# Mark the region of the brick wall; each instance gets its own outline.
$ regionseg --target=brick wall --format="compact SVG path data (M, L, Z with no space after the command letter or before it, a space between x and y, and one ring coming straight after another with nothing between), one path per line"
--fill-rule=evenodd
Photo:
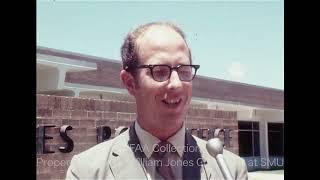
M103 100L83 98L43 95L37 95L37 126L50 125L55 125L56 127L46 129L46 135L54 138L46 140L46 148L51 151L55 151L55 153L37 155L37 179L64 179L68 166L73 155L83 151L97 144L96 136L97 136L96 127L104 125L108 126L112 129L122 126L130 126L136 117L136 106L134 102L127 102L111 100ZM188 111L186 122L186 128L227 128L232 129L231 134L231 147L228 149L238 154L238 133L237 116L236 112L209 110L211 109L199 109L193 108ZM66 145L60 136L59 130L62 125L70 125L74 128L67 132L69 137L74 141L74 150L70 153L61 153L58 148Z

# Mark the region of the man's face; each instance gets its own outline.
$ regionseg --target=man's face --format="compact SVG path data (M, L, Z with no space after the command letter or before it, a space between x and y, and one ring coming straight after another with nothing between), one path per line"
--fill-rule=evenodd
M177 73L174 69L169 80L162 82L158 82L153 79L149 68L145 68L143 69L138 69L136 78L138 85L135 91L134 95L136 99L139 124L145 127L157 127L161 129L168 127L176 127L181 126L186 115L192 94L192 82L186 82L180 81ZM185 65L190 64L190 61L188 49L182 37L173 30L166 27L156 26L157 27L152 27L143 34L137 41L139 49L139 64L143 65L152 64L150 65L165 64L170 66Z

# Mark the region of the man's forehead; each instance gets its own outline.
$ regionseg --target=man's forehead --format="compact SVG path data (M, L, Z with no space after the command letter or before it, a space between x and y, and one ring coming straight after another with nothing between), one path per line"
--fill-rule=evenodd
M154 25L147 28L144 33L142 33L138 39L143 40L141 39L152 38L155 40L160 40L166 37L166 38L171 39L175 38L179 38L183 40L183 37L176 31L171 27L163 25Z
M188 49L186 44L182 36L173 29L169 27L163 26L154 26L152 27L151 27L145 32L141 36L137 41L137 46L138 44L139 49L147 47L159 48L163 48L173 46L179 47L177 48L181 50L186 50Z

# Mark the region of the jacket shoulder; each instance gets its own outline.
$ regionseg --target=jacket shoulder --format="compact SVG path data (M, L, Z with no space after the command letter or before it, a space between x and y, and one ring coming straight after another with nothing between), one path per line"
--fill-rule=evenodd
M76 155L79 159L80 158L88 160L95 160L104 159L100 156L107 156L112 148L115 144L124 143L125 143L124 137L125 139L125 134L120 134L112 139L102 142L80 153Z
M114 145L119 144L125 144L126 140L126 133L128 132L124 132L116 137L107 141L98 144L80 153L73 156L71 160L70 165L67 172L67 180L69 176L70 177L78 177L93 178L100 174L98 173L104 172L108 169L109 163L108 165L108 161ZM69 178L72 179L74 178Z

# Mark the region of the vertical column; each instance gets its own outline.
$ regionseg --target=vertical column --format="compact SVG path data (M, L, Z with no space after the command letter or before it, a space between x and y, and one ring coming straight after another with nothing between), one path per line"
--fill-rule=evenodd
M59 89L59 90L64 88L65 80L66 73L66 69L64 67L60 66L58 66L58 72L59 70L58 79L58 85L57 89Z
M260 154L261 158L260 160L261 164L261 168L264 169L269 169L269 159L268 142L268 122L264 119L260 119L259 124L260 142Z
M74 97L79 97L80 95L80 94L79 90L75 89L73 90L75 94L74 93Z

